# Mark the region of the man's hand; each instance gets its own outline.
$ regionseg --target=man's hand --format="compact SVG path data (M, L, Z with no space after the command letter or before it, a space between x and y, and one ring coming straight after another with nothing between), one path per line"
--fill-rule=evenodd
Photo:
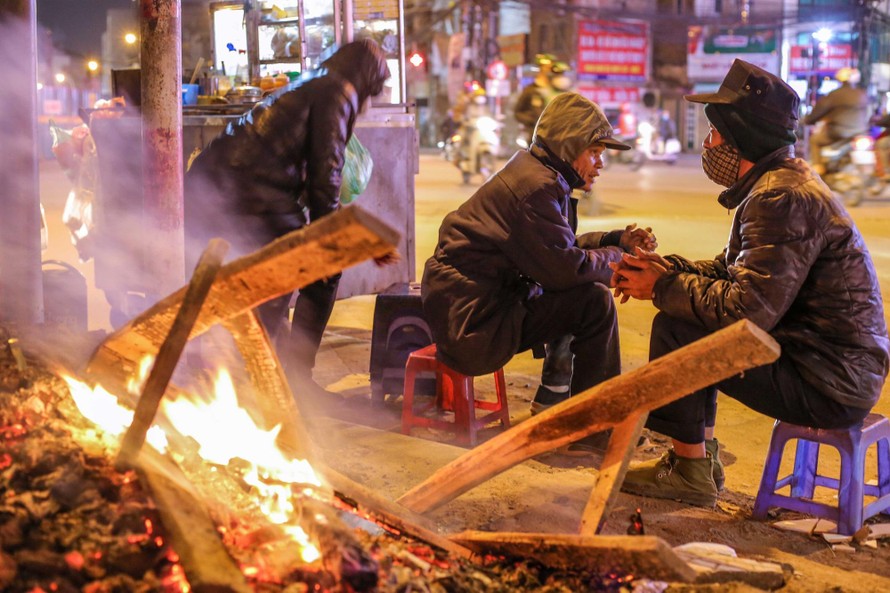
M374 259L374 263L379 267L381 267L395 264L402 260L399 252L394 250L386 254L375 258Z
M634 255L624 254L621 261L609 264L613 271L610 285L614 290L615 297L621 297L622 304L628 301L631 297L641 300L651 300L654 296L654 286L658 279L669 272L672 266L659 255L636 247Z
M641 228L637 227L636 222L627 226L621 236L619 242L619 247L629 253L633 253L636 247L648 251L654 251L658 244L655 236L652 232L651 227Z

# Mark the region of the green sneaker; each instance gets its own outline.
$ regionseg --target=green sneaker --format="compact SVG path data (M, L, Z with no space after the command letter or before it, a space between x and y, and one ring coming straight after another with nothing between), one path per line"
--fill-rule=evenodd
M714 461L713 476L718 492L722 492L724 489L725 478L724 467L719 454L721 448L718 441L715 437L714 439L706 440L705 445L706 450Z
M713 508L716 504L718 493L713 474L714 459L709 455L705 458L698 459L678 457L672 448L660 458L633 466L627 472L621 490L628 493L657 498L671 499L698 506Z

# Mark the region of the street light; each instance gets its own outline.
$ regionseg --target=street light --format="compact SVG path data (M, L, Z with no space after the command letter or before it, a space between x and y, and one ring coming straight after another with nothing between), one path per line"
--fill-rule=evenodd
M128 45L132 45L136 43L137 39L138 39L136 34L131 32L129 32L124 35L124 40Z
M821 43L827 43L832 38L833 34L831 30L825 27L824 27L812 33L812 37Z
M94 73L98 71L99 67L99 63L96 59L92 59L87 62L87 68L89 72Z

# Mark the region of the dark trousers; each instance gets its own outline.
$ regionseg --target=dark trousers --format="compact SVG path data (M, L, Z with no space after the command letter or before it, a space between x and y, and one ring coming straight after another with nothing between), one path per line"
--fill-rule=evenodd
M776 362L755 368L684 397L650 412L646 427L687 444L703 443L706 427L715 427L718 390L756 411L773 418L798 425L831 429L851 426L864 419L869 410L845 406L822 395L803 381L791 360L783 353ZM659 313L653 321L650 340L650 361L663 356L711 333L696 325Z
M620 353L617 316L614 300L608 288L600 283L590 283L564 291L546 292L525 304L527 312L522 328L522 340L518 351L522 352L542 343L552 343L571 335L570 350L574 357L574 371L571 375L571 394L577 394L620 373Z
M573 369L573 362L574 356L571 351L572 335L568 335L545 345L545 355L542 367L541 383L549 387L570 385Z
M296 300L290 334L278 339L278 351L283 367L291 377L311 379L311 371L314 367L319 346L336 300L338 284L342 275L338 274L327 279L315 282L300 289ZM259 315L272 341L275 342L282 324L286 321L287 310L291 295L286 295L265 303L259 307Z

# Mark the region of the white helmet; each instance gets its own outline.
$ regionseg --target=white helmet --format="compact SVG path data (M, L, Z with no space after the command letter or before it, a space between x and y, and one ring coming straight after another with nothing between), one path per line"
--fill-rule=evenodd
M854 68L847 67L843 67L836 72L835 78L840 82L849 82L854 85L858 84L861 78L859 70Z

